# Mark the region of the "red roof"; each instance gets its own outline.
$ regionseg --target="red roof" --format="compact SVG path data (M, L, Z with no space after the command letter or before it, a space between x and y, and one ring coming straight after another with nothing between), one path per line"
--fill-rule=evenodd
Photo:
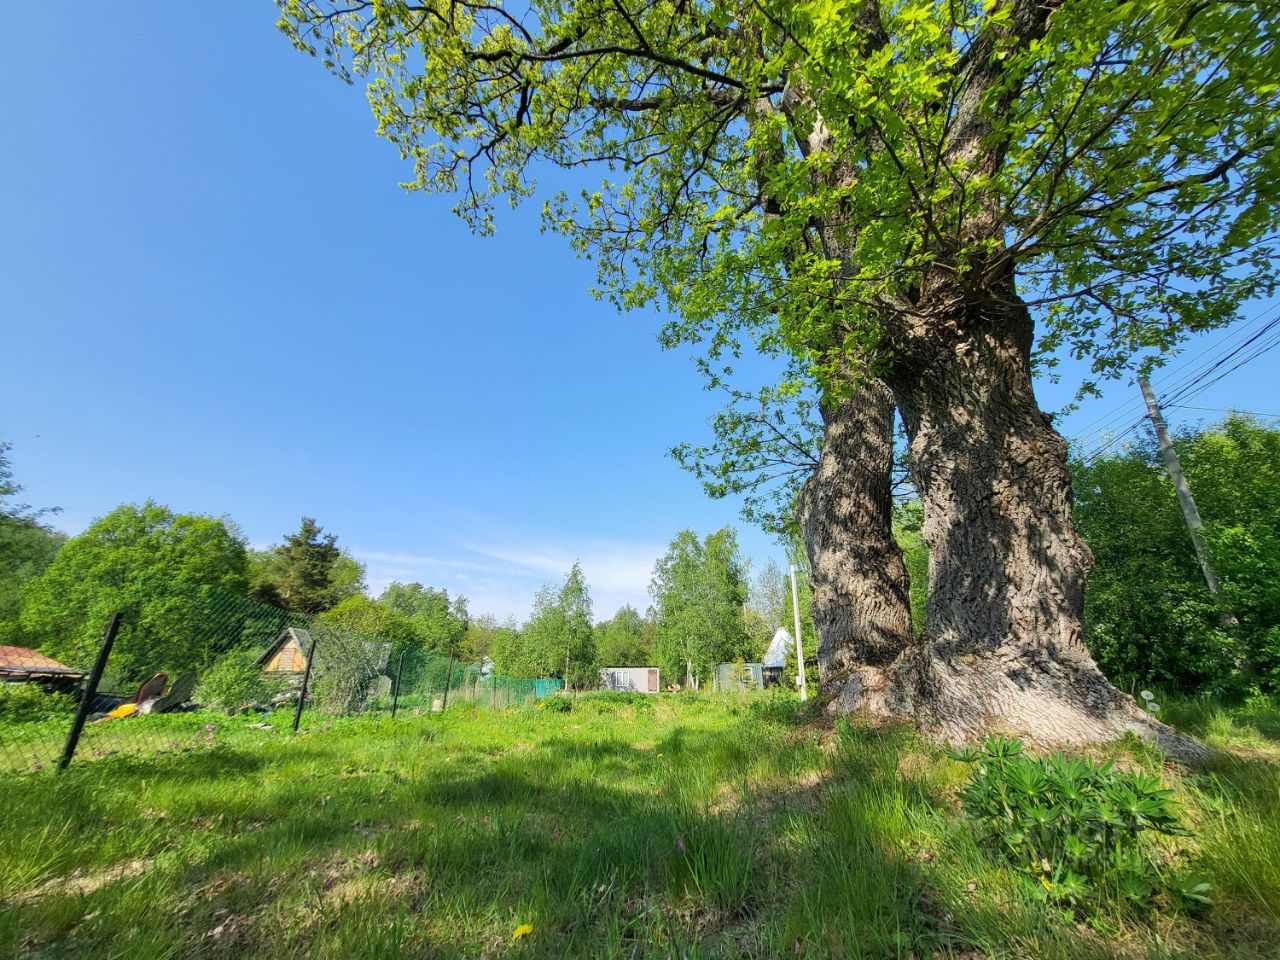
M83 672L69 667L30 648L0 645L0 674L66 674L82 676Z

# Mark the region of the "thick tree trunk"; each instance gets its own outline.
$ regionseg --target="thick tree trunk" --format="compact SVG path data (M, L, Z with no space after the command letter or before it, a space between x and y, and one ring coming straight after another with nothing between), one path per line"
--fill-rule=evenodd
M913 326L905 328L888 379L908 431L914 475L924 507L924 535L930 551L928 626L922 639L887 667L870 662L846 678L835 700L836 708L908 717L946 741L961 742L992 731L1010 732L1044 744L1079 744L1113 740L1129 730L1185 755L1197 752L1194 746L1154 720L1104 678L1083 642L1084 589L1093 557L1074 527L1066 443L1038 407L1032 391L1030 353L1034 321L1010 284L982 298L946 286L920 302Z
M892 535L892 460L893 398L887 386L879 380L865 379L854 386L852 395L823 410L824 434L819 465L802 490L797 502L797 513L811 565L812 612L819 634L818 656L825 690L854 668L866 665L882 666L895 660L911 644L911 630L908 577L900 550Z

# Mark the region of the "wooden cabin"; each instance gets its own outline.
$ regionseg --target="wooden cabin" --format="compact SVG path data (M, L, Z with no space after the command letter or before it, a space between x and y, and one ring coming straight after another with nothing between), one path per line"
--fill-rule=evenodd
M302 628L289 627L284 629L268 647L257 661L264 673L292 675L304 672L313 647L313 642L309 632Z

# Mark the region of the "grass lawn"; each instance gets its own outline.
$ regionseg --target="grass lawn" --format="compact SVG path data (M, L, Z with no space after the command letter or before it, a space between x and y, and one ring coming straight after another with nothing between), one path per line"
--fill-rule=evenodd
M1163 769L1197 835L1181 843L1192 866L1214 884L1214 904L1196 917L1168 902L1142 916L1104 912L1085 924L1042 902L1033 886L979 844L953 796L968 770L903 731L801 723L794 701L781 697L662 696L640 702L596 696L577 700L572 710L451 708L445 715L341 721L328 730L220 744L221 731L195 749L148 760L120 755L73 767L64 775L0 776L0 956L112 958L263 957L351 958L416 957L984 957L1259 957L1280 955L1280 720L1275 709L1229 713L1204 702L1167 705L1169 718L1231 752L1205 771ZM1162 761L1143 747L1119 748L1122 761L1158 771Z

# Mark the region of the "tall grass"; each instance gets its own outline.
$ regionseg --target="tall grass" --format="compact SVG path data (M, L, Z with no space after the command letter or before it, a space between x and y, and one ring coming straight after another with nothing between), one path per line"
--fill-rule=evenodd
M1020 877L979 844L953 798L967 771L906 730L873 730L847 721L825 730L792 700L776 697L580 698L568 712L452 708L443 715L388 721L354 719L299 737L278 736L151 759L113 757L55 776L0 779L0 955L33 958L374 957L928 957L1248 957L1272 955L1280 938L1280 775L1263 713L1217 715L1208 704L1170 705L1236 752L1200 772L1163 767L1198 835L1184 852L1215 886L1215 904L1201 917L1165 904L1149 918L1105 917L1084 926L1034 896ZM1152 752L1123 746L1124 762L1161 767Z

